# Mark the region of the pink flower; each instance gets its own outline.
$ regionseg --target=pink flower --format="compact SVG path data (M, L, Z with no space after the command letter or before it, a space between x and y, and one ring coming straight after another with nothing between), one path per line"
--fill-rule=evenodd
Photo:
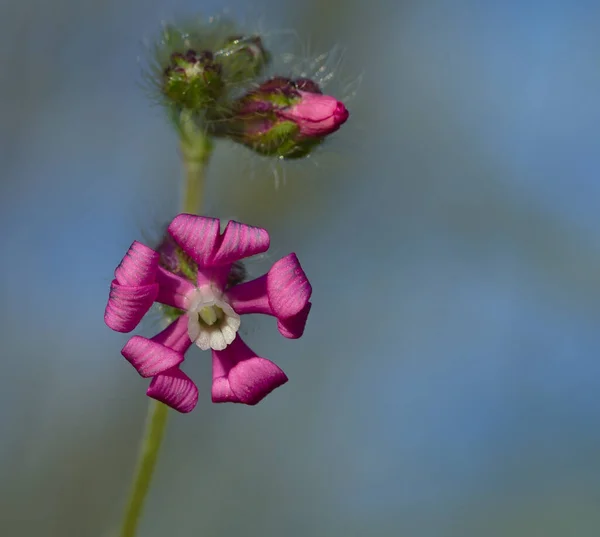
M270 245L267 230L230 221L222 235L218 219L181 214L169 225L168 232L180 248L198 267L196 281L192 282L180 273L171 272L159 264L160 254L139 242L134 242L116 270L105 314L105 323L114 330L127 333L134 329L155 301L182 310L183 314L152 339L133 335L121 352L143 378L152 378L147 394L181 412L190 412L198 401L198 390L193 381L179 369L186 352L193 343L204 350L211 349L213 369L212 402L234 402L253 405L288 380L282 370L272 362L255 354L242 340L238 333L242 315L256 313L275 316L280 333L286 338L297 338L302 335L310 308L311 287L295 255L291 254L276 262L268 273L254 280L228 287L228 278L238 260L267 251Z
M284 108L276 112L279 117L292 121L298 125L300 135L308 137L322 137L330 134L338 130L341 125L345 123L349 116L349 113L344 104L331 96L310 92L297 90L301 99L295 104L287 108Z

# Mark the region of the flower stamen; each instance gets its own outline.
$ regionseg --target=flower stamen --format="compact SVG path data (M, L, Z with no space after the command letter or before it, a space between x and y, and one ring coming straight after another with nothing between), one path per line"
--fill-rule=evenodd
M204 306L198 313L199 322L206 324L207 326L211 326L222 319L223 319L224 315L223 311L220 307L216 306Z
M188 333L190 340L203 350L223 350L234 340L240 325L240 317L227 302L220 291L209 286L197 288L189 300L190 306L188 310Z

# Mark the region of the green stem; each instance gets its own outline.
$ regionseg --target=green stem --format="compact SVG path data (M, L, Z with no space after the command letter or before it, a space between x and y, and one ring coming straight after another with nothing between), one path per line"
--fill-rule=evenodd
M149 491L153 474L164 435L168 414L168 407L157 401L151 401L149 407L148 418L132 486L121 529L120 537L135 537L142 512L145 499ZM180 119L181 152L185 168L184 191L182 206L182 212L186 213L197 214L201 211L205 171L212 149L212 140L198 126L189 114L182 113Z
M180 117L181 153L185 170L184 191L182 208L184 213L197 214L201 213L204 183L205 171L212 152L213 144L211 139L201 127L197 124L189 113L183 112Z
M202 209L202 200L204 181L204 175L205 163L192 160L184 160L185 170L185 186L184 197L182 205L182 212L190 214L199 214Z
M168 407L157 401L150 402L145 434L140 451L134 479L121 530L120 537L135 537L146 496L149 490L152 477L156 464L166 425L168 414Z

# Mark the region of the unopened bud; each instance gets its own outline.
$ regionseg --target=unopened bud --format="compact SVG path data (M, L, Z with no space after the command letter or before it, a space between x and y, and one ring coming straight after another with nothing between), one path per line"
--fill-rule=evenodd
M269 80L237 101L234 107L233 130L228 133L230 137L261 154L286 158L300 158L307 155L317 145L324 141L325 137L338 130L349 117L349 113L343 103L330 96L323 95L318 85L309 79L299 79L294 81L283 77L277 77Z
M194 110L206 108L215 102L219 97L223 89L223 81L221 75L222 68L220 64L215 62L212 52L208 51L198 53L190 48L185 54L176 52L171 55L171 62L164 72L164 83L163 90L166 96L179 107Z

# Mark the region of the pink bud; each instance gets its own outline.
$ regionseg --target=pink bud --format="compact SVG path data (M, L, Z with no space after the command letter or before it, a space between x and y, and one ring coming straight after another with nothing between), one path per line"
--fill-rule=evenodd
M277 116L294 122L298 125L300 134L307 137L322 137L337 131L340 127L349 118L349 113L344 104L333 97L312 92L298 91L300 95L300 100L295 104L287 108L277 110Z

